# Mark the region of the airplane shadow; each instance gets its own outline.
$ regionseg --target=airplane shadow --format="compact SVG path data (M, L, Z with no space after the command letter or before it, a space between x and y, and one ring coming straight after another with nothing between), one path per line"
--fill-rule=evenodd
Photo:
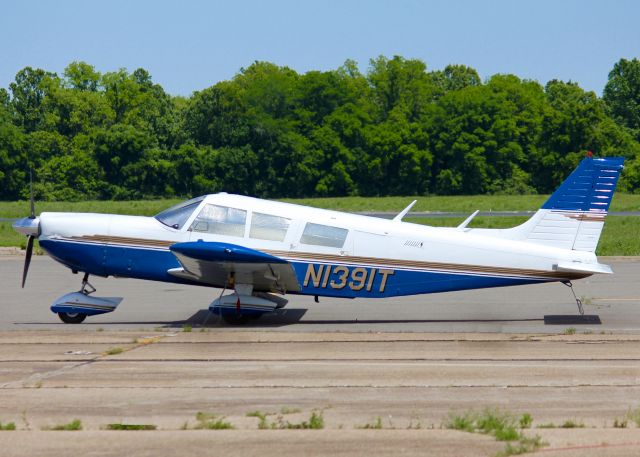
M258 328L281 327L297 324L310 325L359 325L382 324L459 323L513 323L536 322L542 323L545 319L539 318L507 319L356 319L325 319L305 320L301 322L302 317L306 314L307 309L288 309L272 314L263 316L258 320L250 321L239 328ZM204 309L197 312L186 320L167 323L166 327L177 327L188 325L195 327L214 327L226 325L217 315L211 314L208 310Z
M318 319L301 321L308 310L296 308L279 310L275 313L262 316L259 320L253 320L243 325L236 326L240 328L271 328L284 327L295 324L314 325L361 325L384 324L455 324L474 323L478 324L501 323L512 323L512 324L533 322L542 323L546 325L602 325L599 315L546 315L542 318L490 319L359 319ZM161 328L172 328L188 326L199 328L212 328L224 326L229 327L218 315L212 313L207 309L201 309L188 318L183 320L168 321L94 322L88 321L80 325L102 326L111 324L116 325L154 325ZM16 322L17 325L51 325L38 322Z

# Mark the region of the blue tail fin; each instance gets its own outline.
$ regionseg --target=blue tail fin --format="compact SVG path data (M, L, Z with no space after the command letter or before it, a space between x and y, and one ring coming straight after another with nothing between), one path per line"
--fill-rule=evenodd
M624 158L618 157L608 158L585 158L578 166L532 217L522 225L505 231L503 236L552 247L590 252L595 252L603 228L606 215L612 200L616 185L623 167Z
M541 209L592 212L607 212L611 202L617 182L623 167L624 157L610 157L608 158L585 158L543 205Z

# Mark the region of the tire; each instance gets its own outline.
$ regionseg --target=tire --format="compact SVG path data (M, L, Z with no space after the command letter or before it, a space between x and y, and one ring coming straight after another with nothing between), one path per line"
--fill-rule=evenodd
M59 317L64 323L69 324L77 324L81 323L86 319L87 315L88 314L78 313L71 313L59 312L58 315Z

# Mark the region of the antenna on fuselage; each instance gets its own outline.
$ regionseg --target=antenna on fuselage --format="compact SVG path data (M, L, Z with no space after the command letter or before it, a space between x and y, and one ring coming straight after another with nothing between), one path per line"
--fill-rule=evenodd
M392 219L395 222L401 222L403 217L408 213L418 200L413 200L408 206Z

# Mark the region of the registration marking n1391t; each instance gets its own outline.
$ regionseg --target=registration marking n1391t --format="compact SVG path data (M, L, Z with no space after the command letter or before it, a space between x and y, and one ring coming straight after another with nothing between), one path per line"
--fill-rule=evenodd
M309 264L307 268L303 285L306 287L311 283L315 288L325 288L329 287L333 289L339 290L347 287L354 291L360 291L364 289L368 292L372 291L375 280L378 275L381 279L378 289L380 293L384 292L388 281L388 277L394 275L394 270L358 267L349 267L342 265L319 265Z

